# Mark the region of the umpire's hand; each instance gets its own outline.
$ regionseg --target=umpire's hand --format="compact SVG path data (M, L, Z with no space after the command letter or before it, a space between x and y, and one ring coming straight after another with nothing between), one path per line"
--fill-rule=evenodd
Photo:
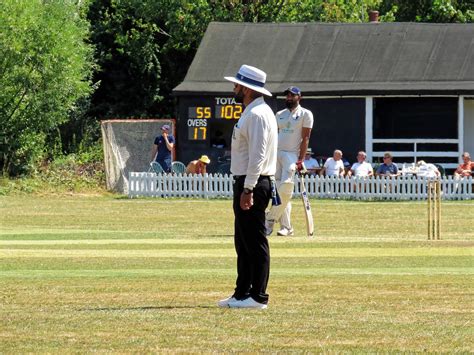
M240 208L243 210L249 210L253 205L253 193L249 193L247 194L243 192L242 191L240 198Z

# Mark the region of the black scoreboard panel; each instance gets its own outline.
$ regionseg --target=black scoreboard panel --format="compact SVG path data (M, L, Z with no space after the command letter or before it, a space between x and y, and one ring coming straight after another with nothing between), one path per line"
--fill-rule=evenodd
M177 140L177 159L186 164L190 161L197 159L204 154L208 155L212 161L207 171L214 172L230 158L230 150L232 131L243 110L243 106L234 102L233 96L180 96L179 101ZM332 156L333 149L341 149L348 160L354 162L358 150L365 149L365 98L330 98L324 99L303 97L301 105L314 113L315 121L311 136L310 145L317 156ZM264 98L275 112L284 108L284 98Z

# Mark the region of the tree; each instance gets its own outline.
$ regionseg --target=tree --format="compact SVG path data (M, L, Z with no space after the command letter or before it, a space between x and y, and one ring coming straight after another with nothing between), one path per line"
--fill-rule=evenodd
M92 107L88 114L101 118L127 116L141 116L147 114L154 103L160 100L159 89L161 68L158 57L160 51L159 38L162 35L154 22L150 20L150 15L143 11L145 2L138 0L128 0L120 1L100 0L91 2L88 13L92 31L91 40L96 48L96 59L100 69L94 73L94 81L99 84L97 89L92 98Z
M388 9L395 9L396 16L396 20L400 22L426 22L445 23L458 22L462 23L469 22L474 22L474 4L473 0L384 0L380 7L381 11L384 11Z
M16 175L24 172L43 156L46 150L46 139L49 133L55 131L59 125L67 120L69 114L75 110L75 104L78 99L89 94L91 90L89 79L92 68L92 48L83 41L88 35L88 24L79 16L79 10L73 1L41 1L37 0L25 1L4 0L0 9L0 128L0 166L4 175Z

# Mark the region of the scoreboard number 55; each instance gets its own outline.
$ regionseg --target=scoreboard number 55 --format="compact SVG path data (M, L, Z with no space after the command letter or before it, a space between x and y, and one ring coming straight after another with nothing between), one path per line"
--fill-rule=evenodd
M211 118L211 108L209 107L196 107L196 118L201 119L206 119Z

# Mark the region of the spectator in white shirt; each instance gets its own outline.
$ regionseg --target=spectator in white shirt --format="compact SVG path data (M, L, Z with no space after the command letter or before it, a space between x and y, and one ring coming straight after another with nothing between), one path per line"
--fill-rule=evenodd
M347 175L348 176L364 177L368 177L373 176L373 169L370 163L369 163L365 161L366 157L366 153L363 151L359 151L357 157L357 162L353 164Z
M440 176L440 173L438 169L434 164L426 163L425 161L421 160L419 161L418 161L416 165L417 167L417 176L422 177L432 178L436 178Z
M341 150L335 150L332 158L328 158L324 164L323 168L321 169L320 174L322 177L323 175L330 176L344 176L344 164L342 160L343 155Z

